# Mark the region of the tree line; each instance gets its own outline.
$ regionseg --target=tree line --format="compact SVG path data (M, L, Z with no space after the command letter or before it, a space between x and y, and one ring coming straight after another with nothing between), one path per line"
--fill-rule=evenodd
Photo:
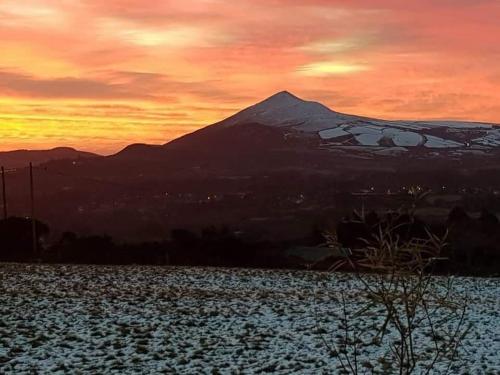
M308 268L327 269L329 265L338 260L339 254L334 252L330 258L310 263L288 256L288 250L293 247L309 247L325 246L326 241L322 229L315 229L307 238L290 242L262 240L242 237L237 232L225 227L208 227L198 233L184 229L176 229L171 232L168 240L156 242L134 243L119 243L105 235L80 235L69 232L63 233L58 240L52 243L46 243L50 230L47 225L39 221L35 222L37 236L35 248L32 239L32 221L26 218L10 217L0 221L0 261L9 262L29 262L124 265L133 264L206 266L274 268ZM500 261L500 223L495 215L485 210L476 218L472 217L460 207L454 207L445 224L428 224L418 218L398 216L397 235L403 238L425 238L429 232L441 236L446 235L446 245L443 253L448 259L439 271L466 274L497 274ZM353 214L340 221L333 230L341 246L346 249L354 249L363 247L369 239L376 235L382 226L391 220L391 212L380 216L373 211L365 215Z

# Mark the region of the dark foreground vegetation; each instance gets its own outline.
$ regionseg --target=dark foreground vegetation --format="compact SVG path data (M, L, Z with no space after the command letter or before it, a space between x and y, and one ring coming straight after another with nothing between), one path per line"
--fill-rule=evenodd
M172 230L169 240L136 244L115 242L110 236L82 236L69 232L63 233L59 239L51 243L47 242L50 231L46 224L36 221L36 248L32 240L32 224L31 219L12 217L0 221L0 262L31 262L93 264L115 264L119 265L134 264L207 266L273 268L300 268L327 269L343 256L341 251L326 248L323 228L313 231L308 237L298 241L263 241L247 237L243 234L227 228L208 227L199 233L181 229ZM452 210L446 223L429 225L411 215L399 215L396 235L405 240L427 238L429 233L446 238L446 247L443 255L448 259L436 272L478 275L496 275L500 264L500 224L497 217L485 210L476 218L472 218L462 209L457 207ZM354 249L366 246L366 240L376 235L384 224L395 219L390 212L381 216L372 211L366 215L355 213L339 222L332 232L344 249ZM318 248L325 251L317 253Z

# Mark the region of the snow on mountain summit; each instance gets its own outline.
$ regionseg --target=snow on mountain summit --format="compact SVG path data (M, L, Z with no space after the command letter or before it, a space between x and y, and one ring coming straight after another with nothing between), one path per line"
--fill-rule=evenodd
M298 105L306 102L291 93L287 91L282 91L277 93L257 104L254 106L259 106L263 107L267 105L267 106L280 108Z
M225 126L232 126L240 123L253 122L269 126L282 127L293 126L294 129L307 132L316 132L341 125L347 121L352 121L360 118L355 116L340 114L317 102L303 100L286 91L282 91L236 114L221 122Z

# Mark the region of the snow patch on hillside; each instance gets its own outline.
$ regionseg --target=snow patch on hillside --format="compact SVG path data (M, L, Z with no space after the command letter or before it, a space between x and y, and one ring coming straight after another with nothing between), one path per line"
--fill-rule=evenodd
M451 140L447 140L439 137L428 135L426 135L427 142L423 145L428 148L456 148L464 146L462 143L456 142Z
M458 129L481 130L485 130L494 128L492 124L485 123L471 122L449 121L438 121L420 122L416 122L425 126L432 127L444 127Z
M346 126L342 125L336 128L323 130L319 132L319 136L323 139L339 138L340 137L351 135L352 134L344 130L345 127Z
M473 142L479 144L486 146L493 147L499 147L500 145L500 130L494 130L487 132L485 136L478 138L474 139Z

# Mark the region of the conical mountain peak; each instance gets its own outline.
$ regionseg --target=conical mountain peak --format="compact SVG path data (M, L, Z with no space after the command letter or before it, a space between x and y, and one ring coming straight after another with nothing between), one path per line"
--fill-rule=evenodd
M334 127L345 120L345 115L338 114L327 107L317 102L303 100L288 91L281 91L254 105L230 117L222 122L223 126L230 126L252 122L268 126L281 127L295 125L306 131L317 131L329 127Z
M263 101L278 101L297 102L303 102L305 101L301 99L288 91L281 91L271 96L265 100Z

